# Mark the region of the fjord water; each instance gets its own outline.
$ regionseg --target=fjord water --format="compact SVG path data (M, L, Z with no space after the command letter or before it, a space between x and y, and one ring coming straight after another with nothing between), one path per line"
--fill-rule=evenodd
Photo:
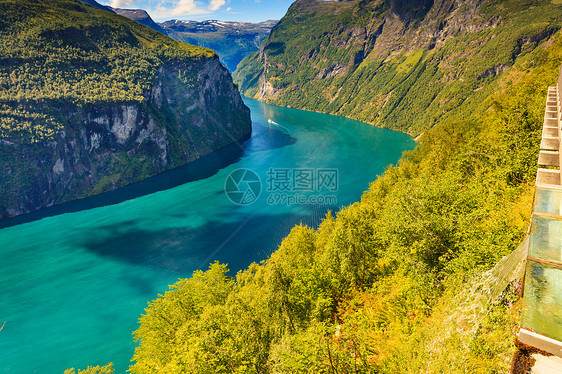
M414 148L415 142L405 134L378 128L345 118L273 106L245 99L252 112L253 136L242 145L235 159L218 164L211 158L206 172L192 172L194 181L140 197L133 186L127 193L134 198L117 204L53 216L7 228L0 229L0 325L5 321L5 327L0 333L0 373L61 373L69 367L82 368L114 362L118 373L126 372L135 346L131 333L148 302L167 290L167 286L214 261L227 262L233 274L253 262L265 259L273 252L296 223L317 226L328 209L334 210L358 200L365 189L389 164L396 163L403 151ZM297 193L291 185L289 191L266 191L278 181L267 171L292 172L294 168L309 170L336 169L338 178L337 191L318 190L317 186L307 195L334 196L338 202L327 204L270 204L278 199L274 192ZM262 185L260 197L253 203L243 206L232 203L224 192L226 178L236 169L250 169L258 175ZM183 168L165 180L156 178L151 183L168 183L170 179L181 180L180 173L189 174L191 170ZM96 204L103 205L105 196L98 196Z

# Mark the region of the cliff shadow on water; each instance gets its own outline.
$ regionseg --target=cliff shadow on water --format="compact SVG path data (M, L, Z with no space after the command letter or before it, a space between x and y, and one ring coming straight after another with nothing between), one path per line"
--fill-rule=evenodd
M119 227L110 225L98 228L99 237L87 237L79 243L82 248L101 257L144 268L158 269L182 278L198 269L204 269L214 262L228 263L230 275L234 276L239 271L244 270L253 259L262 259L267 256L258 248L249 248L249 243L266 243L263 248L271 248L279 245L280 241L272 241L268 236L271 231L280 227L284 233L300 223L313 226L316 218L310 215L302 216L294 213L276 214L275 221L271 221L271 216L267 214L248 215L242 223L238 221L226 222L221 217L211 220L199 227L186 226L179 228L168 228L157 230L146 230L138 227L137 222L131 221L122 222ZM146 295L154 295L157 291L153 290ZM246 230L241 230L241 228L253 228ZM263 222L270 222L264 226Z
M277 129L253 123L251 137L242 143L234 143L215 151L185 165L166 171L154 176L112 191L52 206L4 220L0 220L0 229L26 223L61 214L70 213L116 204L142 196L169 189L191 182L207 178L215 174L220 170L236 162L249 153L266 151L291 145L296 143L296 139Z

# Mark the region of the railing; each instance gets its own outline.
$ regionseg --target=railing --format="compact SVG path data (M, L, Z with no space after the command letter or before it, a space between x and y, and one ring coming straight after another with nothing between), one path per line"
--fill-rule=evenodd
M549 87L547 96L539 158L535 194L535 203L532 216L528 254L525 275L523 302L524 306L518 338L520 342L558 356L562 357L562 177L560 168L562 164L561 139L561 120L562 98L560 94L562 87L562 66L557 87Z

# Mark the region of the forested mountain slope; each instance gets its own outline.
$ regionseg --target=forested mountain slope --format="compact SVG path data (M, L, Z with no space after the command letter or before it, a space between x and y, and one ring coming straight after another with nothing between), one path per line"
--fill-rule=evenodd
M562 26L562 6L548 0L440 0L430 1L366 0L342 1L298 0L292 6L257 52L244 59L233 77L246 95L275 104L348 116L381 126L396 129L417 135L443 119L461 115L459 109L465 100L480 102L487 94L481 91L512 66L517 58L526 54L547 41Z
M327 216L317 229L297 225L270 258L231 277L225 265L213 264L207 272L197 272L189 279L181 280L148 305L135 336L139 343L131 369L132 373L508 373L522 304L519 299L521 280L514 264L523 251L514 251L524 238L529 222L547 86L556 84L562 57L562 34L559 30L560 6L543 1L452 1L418 2L378 1L320 2L309 0L296 2L256 55L248 60L238 76L247 89L277 103L325 111L326 93L338 86L334 98L354 116L376 113L373 122L417 133L423 130L419 146L373 182L359 202ZM497 263L510 253L512 261ZM502 277L489 270L497 265ZM340 60L343 67L330 69Z
M393 373L509 373L521 307L518 293L522 277L514 264L525 257L524 251L517 251L507 263L500 264L495 272L487 272L504 256L509 255L524 238L531 212L534 180L547 87L555 84L562 59L562 35L557 31L550 40L518 59L510 71L490 84L491 93L476 105L463 104L467 117L443 120L423 134L418 147L371 185L358 203L327 216L317 230L297 225L269 259L231 277L225 265L213 264L207 272L198 272L172 286L170 291L150 303L135 335L140 344L134 356L133 373Z
M40 208L110 190L192 161L216 149L249 136L251 130L249 112L229 74L221 65L214 51L178 42L135 22L75 0L0 0L0 220Z
M101 5L94 0L81 0L91 5L123 16L140 23L182 42L215 50L226 67L233 72L242 59L252 52L258 50L262 42L269 34L272 28L278 21L270 20L258 23L238 22L227 22L215 20L193 21L179 20L175 19L156 24L148 13L141 9L127 9L115 8Z

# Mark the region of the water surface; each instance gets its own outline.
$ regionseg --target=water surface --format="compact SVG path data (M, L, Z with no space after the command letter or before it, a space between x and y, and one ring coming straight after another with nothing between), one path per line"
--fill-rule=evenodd
M266 259L277 247L290 228L301 222L315 227L329 208L333 210L358 200L365 189L388 165L396 162L404 150L413 148L415 144L409 136L345 118L273 106L245 99L252 112L254 133L233 156L213 155L193 167L182 168L115 194L95 198L82 207L99 207L73 212L81 207L80 203L55 212L70 212L0 229L0 323L7 321L0 335L0 373L61 373L68 367L82 368L114 362L118 372L125 372L135 347L131 334L148 301L167 290L167 286L216 260L227 263L233 272L243 269L252 262ZM297 192L305 195L334 196L338 201L328 204L270 204L273 192L293 194L295 190L267 192L270 169L292 171L296 168L316 172L321 169L336 169L338 178L337 190ZM230 173L240 168L253 170L262 182L261 194L253 204L243 206L232 203L224 192L225 181ZM171 187L178 183L175 187L141 196L162 186ZM123 201L113 205L99 205Z

